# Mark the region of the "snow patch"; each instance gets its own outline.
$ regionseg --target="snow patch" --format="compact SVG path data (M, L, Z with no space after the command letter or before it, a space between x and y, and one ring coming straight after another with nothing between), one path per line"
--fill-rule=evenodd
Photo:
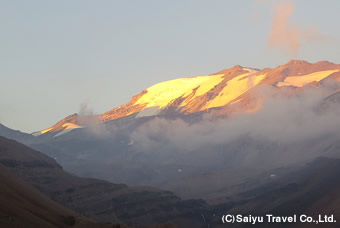
M152 107L146 108L141 111L137 114L135 118L145 117L149 116L153 116L158 115L161 111L160 107L159 106L156 106Z
M318 82L324 79L333 73L338 72L340 71L338 70L328 70L324 71L320 71L309 74L303 75L302 76L300 72L298 75L299 76L292 76L286 77L284 81L277 84L278 87L289 86L302 87L312 82Z

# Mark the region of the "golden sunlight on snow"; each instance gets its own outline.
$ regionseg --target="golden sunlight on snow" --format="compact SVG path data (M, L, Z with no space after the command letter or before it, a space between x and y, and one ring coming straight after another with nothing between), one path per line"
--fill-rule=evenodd
M82 128L81 126L71 123L66 123L61 126L65 127L65 129L69 129Z
M318 82L327 77L331 74L337 72L339 72L339 70L326 70L328 71L323 71L315 72L310 74L298 76L292 76L285 78L284 82L280 82L276 85L279 87L286 86L291 86L302 87L307 84L315 81Z
M53 127L50 127L50 128L40 131L41 134L43 134L53 129Z
M193 89L199 87L196 92L194 97L190 98L192 99L203 94L207 92L223 80L223 73L218 75L204 76L199 76L191 78L182 78L168 81L164 82L154 85L147 89L147 93L140 98L135 104L146 104L147 108L156 106L160 108L163 108L169 104L173 100L178 98L187 96L192 93Z
M77 125L73 123L66 123L61 126L65 129L63 130L71 129L82 128L82 126ZM51 127L50 128L40 131L41 134L44 134L50 131L54 131L54 129L55 128Z
M249 77L249 73L247 73L238 76L234 78L227 82L227 84L221 92L202 109L202 110L215 107L220 107L225 105L232 101L250 89L255 86L261 81L263 80L266 75L267 74L255 75Z

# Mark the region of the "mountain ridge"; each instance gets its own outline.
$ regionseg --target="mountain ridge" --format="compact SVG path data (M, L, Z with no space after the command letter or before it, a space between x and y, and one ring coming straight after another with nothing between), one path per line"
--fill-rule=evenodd
M128 116L133 116L136 118L159 115L170 111L182 115L187 115L202 112L210 112L210 110L217 110L217 115L222 115L246 111L247 112L254 112L260 108L259 100L263 98L253 92L262 86L266 86L278 91L286 91L287 94L297 94L306 88L311 87L319 87L322 82L330 78L335 80L340 81L340 65L324 61L313 63L301 60L291 60L285 64L272 68L265 68L261 70L243 67L237 65L206 76L198 76L186 78L179 78L155 84L144 90L132 97L128 103L117 107L99 115L87 116L75 114L68 116L51 127L34 134L37 135L62 131L67 132L77 128L81 128L87 125L87 123L95 123L106 122Z

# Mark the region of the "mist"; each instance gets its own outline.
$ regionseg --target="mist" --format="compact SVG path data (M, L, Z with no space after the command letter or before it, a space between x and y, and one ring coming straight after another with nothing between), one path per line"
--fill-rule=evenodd
M290 88L290 93L281 88L273 87L258 86L251 91L251 98L259 98L255 104L260 105L255 112L233 113L224 117L212 111L201 115L185 116L180 115L176 118L162 117L162 113L158 116L137 118L133 115L120 119L104 123L100 122L89 122L83 129L75 130L62 136L50 144L55 150L43 147L38 148L58 159L65 169L80 176L101 178L116 183L124 183L130 185L143 185L157 187L173 191L182 196L190 198L195 197L203 198L207 197L216 198L222 188L228 189L232 186L237 186L247 179L252 178L265 172L275 173L275 169L284 167L288 169L293 166L306 163L320 156L339 157L340 119L340 106L335 99L326 99L340 89L340 85L332 80L326 80L317 88L306 89L297 93L291 92L298 88ZM63 151L62 155L57 154L53 151ZM73 157L63 157L63 153ZM225 184L220 182L226 180Z
M274 91L269 88L262 88L258 90L259 95L267 98L263 100L262 107L255 113L241 113L225 118L215 119L213 113L205 115L202 121L198 123L190 124L181 119L169 120L162 118L155 118L138 127L129 137L135 142L134 147L145 152L170 146L178 151L185 152L189 152L200 148L205 145L227 144L242 137L246 136L256 140L288 144L309 140L338 132L340 125L340 118L339 120L340 109L338 105L334 104L327 106L327 111L322 110L321 106L324 102L324 98L332 93L334 88L330 86L323 89L309 89L296 96L287 97L285 94L279 94L274 97Z

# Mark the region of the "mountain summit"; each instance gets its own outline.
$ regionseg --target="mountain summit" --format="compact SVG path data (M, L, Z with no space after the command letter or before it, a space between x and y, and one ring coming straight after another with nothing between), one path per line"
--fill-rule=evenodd
M319 87L326 79L331 79L340 81L340 65L324 61L318 62L313 64L300 60L292 60L287 63L272 69L267 68L260 70L242 67L238 65L207 76L197 76L189 78L181 78L167 81L156 84L144 90L134 97L126 104L120 106L95 117L83 116L76 114L70 115L53 126L37 133L40 134L62 131L65 133L76 128L81 128L85 122L91 121L98 122L105 122L128 116L133 116L136 118L172 113L184 115L201 112L216 111L217 114L226 114L243 111L255 111L260 108L259 104L262 97L256 94L256 90L262 86L267 86L275 90L282 91L287 91L287 94L293 95L302 91L306 88L315 87Z

